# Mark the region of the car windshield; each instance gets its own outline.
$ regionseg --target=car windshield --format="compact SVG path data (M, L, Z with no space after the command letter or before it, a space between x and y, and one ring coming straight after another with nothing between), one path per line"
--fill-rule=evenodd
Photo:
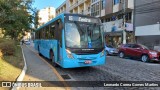
M103 48L102 29L101 31L100 25L94 24L96 23L87 23L77 22L73 21L75 22L69 22L65 23L65 30L66 46L68 48Z
M141 44L139 45L144 49L145 49L149 50L150 49L146 46Z

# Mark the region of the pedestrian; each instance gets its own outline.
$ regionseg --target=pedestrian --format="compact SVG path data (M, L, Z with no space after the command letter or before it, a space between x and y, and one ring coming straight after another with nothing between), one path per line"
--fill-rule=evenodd
M24 39L22 39L22 46L24 43Z

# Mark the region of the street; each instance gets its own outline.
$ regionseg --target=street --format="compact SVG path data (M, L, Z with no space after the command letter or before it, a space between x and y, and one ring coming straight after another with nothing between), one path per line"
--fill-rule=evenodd
M159 71L160 66L159 63L144 63L140 61L137 60L127 59L128 58L124 59L120 58L117 56L107 56L107 62L105 65L101 66L88 67L78 68L68 69L64 69L60 67L55 67L55 68L61 76L66 75L68 76L68 78L64 78L65 81L160 81L160 75L159 77L160 69ZM33 53L33 47L28 47L24 46L25 49L24 50L26 58L31 58L27 60L32 60L33 63L29 63L29 65L34 64L33 67L30 66L28 69L28 72L32 74L33 73L32 69L36 73L38 74L33 76L36 78L40 78L40 79L44 78L43 80L47 81L47 80L51 81L56 80L55 77L52 77L52 73L53 73L51 69L47 69L49 67L45 64L44 63L43 67L46 67L48 74L47 75L46 70L39 69L39 71L35 71L36 69L37 68L41 68L42 66L42 64L35 66L37 65L35 63L37 62L41 61L38 56L32 55L37 53ZM77 88L70 88L73 89L77 89L84 90L82 89L93 90L102 89L102 90L107 88L108 89L113 89L118 90L116 89L128 90L128 88L128 87L116 87L117 88L109 87L96 87L92 88L81 87ZM140 87L129 87L129 88L130 89L134 90L139 89L146 89L150 90L151 89L156 90L160 88L158 88ZM51 63L51 62L43 57L42 58L46 60L50 65ZM26 76L25 79L26 81ZM26 61L28 62L30 61ZM36 67L38 66L40 67ZM29 78L28 80L30 80ZM35 80L34 78L33 80Z
M77 81L160 81L160 75L159 77L160 69L159 71L160 66L159 63L144 63L140 61L136 60L126 59L122 59L117 56L108 56L107 58L107 62L105 65L101 66L90 67L80 68L68 69L56 68L60 74L67 74L72 77L70 78ZM126 88L122 88L116 87L118 88L109 87L109 88L106 89L124 90L132 89L133 90L141 89L144 90L149 90L151 89L156 90L160 88L141 88L137 87L131 88L132 87ZM106 88L100 88L105 90ZM98 89L99 88L95 88L94 90Z
M160 81L160 76L158 75L160 72L160 70L157 68L160 68L160 67L159 63L144 63L140 61L136 60L126 59L122 59L117 56L110 56L108 57L107 58L107 62L106 64L102 66L89 67L79 68L69 69L55 68L60 72L58 73L65 74L69 74L74 80L81 81L91 81L89 80L98 81Z

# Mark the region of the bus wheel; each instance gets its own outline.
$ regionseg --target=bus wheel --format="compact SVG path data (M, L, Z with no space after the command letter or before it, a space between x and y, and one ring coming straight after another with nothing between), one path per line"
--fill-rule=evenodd
M39 45L38 48L38 52L39 56L43 56L42 55L40 52Z
M53 51L50 51L50 59L51 61L53 66L55 67L59 66L55 63L54 59L54 56Z

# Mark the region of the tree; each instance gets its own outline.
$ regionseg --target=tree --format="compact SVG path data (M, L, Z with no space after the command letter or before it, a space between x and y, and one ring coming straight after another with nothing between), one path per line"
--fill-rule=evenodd
M0 0L0 22L1 20L0 25L0 29L1 27L4 31L5 29L4 34L5 36L9 36L13 39L17 39L18 35L24 33L24 31L27 31L31 29L32 20L33 16L29 12L33 10L32 6L32 2L34 1L30 0Z

